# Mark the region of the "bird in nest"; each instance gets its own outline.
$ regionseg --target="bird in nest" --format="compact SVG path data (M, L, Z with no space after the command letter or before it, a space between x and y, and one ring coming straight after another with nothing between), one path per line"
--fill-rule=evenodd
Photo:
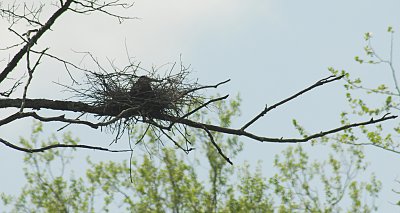
M131 87L130 94L131 98L141 101L147 101L151 100L155 98L155 95L151 85L151 82L155 80L145 76L140 76L133 86Z
M131 99L135 104L139 105L144 112L141 112L148 115L161 115L162 111L162 107L158 100L157 100L155 92L152 87L151 82L157 81L157 80L150 78L146 76L142 76L137 79L137 80L133 85L130 91L130 95Z

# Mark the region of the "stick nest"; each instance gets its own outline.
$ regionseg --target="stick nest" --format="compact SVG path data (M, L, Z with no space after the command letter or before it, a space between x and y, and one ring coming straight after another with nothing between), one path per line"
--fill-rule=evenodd
M86 73L85 89L77 93L83 101L92 105L104 108L104 115L120 116L124 118L138 116L146 120L161 119L166 116L179 117L184 114L184 110L196 105L201 104L201 96L196 92L202 88L197 82L190 83L187 79L189 72L186 70L181 70L179 73L166 75L161 77L152 72L147 75L136 75L136 73L121 72L105 73L98 73L90 72Z

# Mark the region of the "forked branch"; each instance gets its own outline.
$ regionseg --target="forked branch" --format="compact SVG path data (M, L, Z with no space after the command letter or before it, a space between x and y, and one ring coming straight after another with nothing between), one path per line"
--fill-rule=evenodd
M326 78L322 79L318 81L314 84L308 87L289 97L269 107L267 105L263 111L262 111L256 116L242 127L241 130L245 130L247 128L255 122L262 117L268 112L277 107L284 104L311 90L315 88L331 82L339 80L343 78L345 76L343 75L339 76L335 76L333 75Z

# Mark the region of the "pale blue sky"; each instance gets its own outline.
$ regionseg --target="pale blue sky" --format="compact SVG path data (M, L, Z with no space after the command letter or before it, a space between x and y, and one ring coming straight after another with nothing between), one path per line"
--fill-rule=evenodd
M310 0L299 1L279 0L208 0L204 1L184 0L165 0L151 1L139 0L127 14L141 18L118 25L116 20L99 15L87 16L66 15L59 20L54 27L38 44L42 47L51 47L50 51L76 61L81 58L70 50L93 52L99 57L108 57L122 63L126 62L125 49L125 39L131 56L142 62L145 66L158 65L179 60L181 53L184 63L191 64L193 71L192 78L198 78L200 83L209 84L231 78L231 82L218 91L222 94L228 93L234 96L240 92L242 99L242 116L233 124L237 127L262 109L265 104L272 104L330 74L326 68L332 66L364 77L372 84L391 83L389 70L383 67L371 67L358 65L354 60L354 55L361 55L364 44L363 37L364 32L373 32L377 49L387 53L389 38L385 28L390 25L400 30L399 0L340 0L332 1ZM341 82L336 82L302 97L276 110L254 126L251 130L262 135L281 137L297 135L291 124L291 119L296 118L310 131L319 131L339 126L338 114L347 107ZM391 212L399 210L387 202L400 200L398 196L390 192L394 179L400 175L400 171L381 167L399 160L399 156L374 149L368 149L368 157L371 161L371 167L387 185L382 192L382 196L379 202L381 208ZM21 170L22 154L4 147L0 151L1 183L10 183L0 188L7 192L12 192L22 185L23 175ZM44 63L40 72L38 72L32 84L31 97L46 97L57 98L61 89L50 82L64 80L67 76L53 63ZM267 175L271 167L273 156L286 146L274 144L264 144L244 139L245 145L244 152L235 163L240 164L245 160L252 162L263 159L263 167ZM25 120L0 128L1 137L16 142L19 136L27 136L30 130L31 121ZM72 128L85 144L108 144L110 141L102 141L107 135L88 128L80 129ZM0 36L2 45L3 41L11 42L11 35L4 29L8 26L1 22ZM98 152L77 151L85 154L98 155ZM58 126L49 125L49 131L54 131ZM0 51L0 59L9 57ZM126 156L116 156L115 160L125 159ZM4 117L4 112L0 111L0 116ZM5 3L14 1L1 1Z

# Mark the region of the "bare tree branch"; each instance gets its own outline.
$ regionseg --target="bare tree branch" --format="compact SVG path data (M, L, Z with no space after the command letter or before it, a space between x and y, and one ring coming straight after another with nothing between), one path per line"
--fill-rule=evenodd
M189 112L182 116L177 120L171 123L169 127L167 128L169 129L176 123L183 119L188 117L198 111L202 109L208 105L214 102L220 101L225 99L228 98L229 95L225 95L225 96L217 98L210 100L205 103L201 105L195 109Z
M399 116L388 116L388 114L378 119L374 119L372 118L368 121L350 124L346 125L333 129L316 133L304 138L275 138L259 136L249 132L240 129L236 129L228 128L207 124L196 122L186 119L181 120L179 123L187 125L192 127L201 129L201 128L205 127L210 130L223 133L232 135L243 136L262 142L288 143L298 143L307 142L313 139L319 138L321 137L348 129L360 126L370 125L384 121L394 119Z
M204 126L203 129L207 134L208 135L210 140L213 145L217 150L220 155L230 164L233 165L232 161L226 156L218 145L215 141L213 136L211 132L210 132L206 126Z
M44 33L49 30L54 23L69 7L73 1L74 0L67 0L48 20L30 39L25 45L22 49L19 50L17 54L15 54L11 61L8 64L0 74L0 84L8 75L8 74L12 72L17 65L18 63L31 47L35 44Z
M122 23L122 21L130 19L137 19L134 17L124 16L108 11L107 8L114 7L119 7L125 9L132 7L134 3L131 4L123 3L119 0L115 0L107 2L102 1L102 2L94 0L73 0L74 4L76 4L76 8L70 8L68 9L76 13L88 14L92 12L100 12L112 17L114 17L118 19L119 23Z
M0 139L0 143L2 143L7 146L13 149L18 150L24 152L30 153L43 152L50 149L59 148L68 148L66 147L73 148L77 148L90 149L103 151L112 152L129 152L132 150L113 150L101 147L86 145L79 144L75 145L71 144L55 144L39 148L26 148L15 145L1 138Z
M34 9L29 9L26 5L26 4L23 5L24 9L22 14L18 14L16 11L21 6L19 5L14 4L5 9L0 8L0 16L1 16L6 18L14 24L20 20L24 20L30 25L34 27L41 26L43 26L43 24L39 22L38 15L43 8L43 4L41 4L38 8Z
M346 129L378 123L383 121L397 118L397 116L387 114L378 119L371 118L369 121L349 124L333 129L316 133L304 138L276 138L260 136L240 129L235 129L197 122L182 118L165 116L157 118L158 119L183 124L194 128L201 129L207 128L208 130L233 135L243 136L262 142L293 143L307 142L307 141L345 130ZM91 113L102 116L118 116L122 117L123 115L136 116L141 116L135 109L130 109L118 114L110 113L103 107L97 107L79 102L65 101L57 101L41 99L27 99L25 108L31 108L38 109L42 108L76 112L84 112ZM93 128L97 128L101 123L97 124L89 122L87 123L83 121L79 120L66 119L61 116L46 119L40 118L44 121L59 121L67 123L75 123L88 125ZM19 107L21 103L21 99L0 99L0 108ZM11 118L0 120L0 126L7 123L11 122L10 119L25 117L35 117L39 118L36 113L29 113L19 114L15 113ZM145 123L154 124L149 121L144 120ZM168 130L168 127L163 128Z
M10 97L13 92L22 84L22 77L21 79L17 79L9 89L3 92L0 92L0 96L6 97Z
M266 106L264 110L262 111L256 116L242 127L241 130L244 130L255 122L260 118L262 117L268 112L273 109L274 109L279 106L282 105L287 102L294 99L303 94L315 88L334 81L342 79L344 76L345 75L337 76L333 76L333 75L326 78L322 79L318 81L314 84L287 98L269 107Z
M33 74L35 70L39 64L42 57L44 53L47 49L47 48L44 50L43 50L33 67L31 67L30 63L30 59L29 55L30 51L28 49L27 56L27 63L28 79L24 88L23 96L21 105L20 110L21 114L22 113L25 105L25 102L28 89L29 86L33 77Z
M192 93L199 90L210 88L216 88L221 85L229 82L231 80L229 79L227 80L226 80L214 85L204 86L194 88L190 90L189 90L184 94L182 95L185 95L189 93Z

